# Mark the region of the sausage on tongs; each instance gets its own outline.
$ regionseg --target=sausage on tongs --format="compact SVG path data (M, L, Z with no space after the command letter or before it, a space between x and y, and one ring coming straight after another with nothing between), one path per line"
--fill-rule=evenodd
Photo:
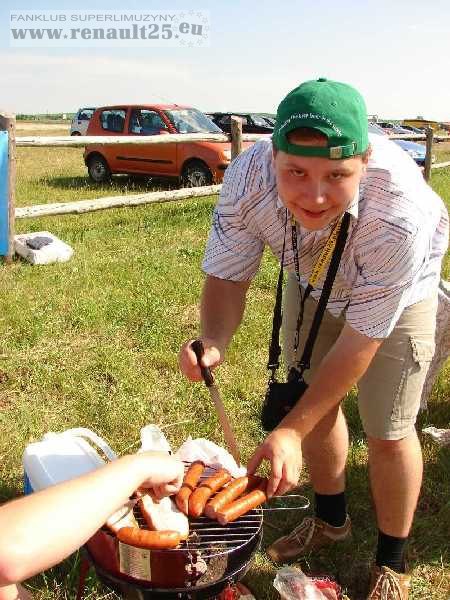
M218 511L238 498L243 494L252 490L261 484L263 478L253 475L238 478L231 482L227 487L220 491L207 503L204 511L205 515L212 519L216 519Z
M267 501L266 489L267 485L267 480L264 479L258 488L241 497L217 511L216 516L218 521L221 525L225 525L235 520L244 515L251 510L257 507L261 504Z
M183 483L175 498L176 503L180 511L181 511L186 515L188 515L189 499L197 485L204 470L204 463L200 461L196 461L191 464L184 477Z
M231 475L227 470L222 468L213 475L202 482L199 487L197 487L189 497L189 504L188 508L189 512L189 516L196 518L203 514L204 509L207 502L211 496L231 480Z

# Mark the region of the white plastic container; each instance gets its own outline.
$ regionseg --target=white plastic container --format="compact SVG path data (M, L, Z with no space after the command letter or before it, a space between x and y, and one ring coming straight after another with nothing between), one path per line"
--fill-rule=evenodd
M89 429L81 428L74 428L61 433L55 433L51 432L44 435L42 440L28 445L23 453L24 481L24 492L28 493L41 490L61 482L69 480L94 470L105 464L105 460L101 457L91 444L96 445L109 460L115 460L117 456L105 441Z

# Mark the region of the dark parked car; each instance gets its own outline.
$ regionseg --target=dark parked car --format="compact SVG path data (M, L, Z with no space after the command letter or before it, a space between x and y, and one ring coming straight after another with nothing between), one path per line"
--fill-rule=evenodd
M242 129L243 133L261 133L272 134L274 126L263 116L253 113L246 113L230 112L224 113L220 112L208 113L208 114L215 124L221 128L225 133L231 133L231 117L232 115L240 117L242 120Z

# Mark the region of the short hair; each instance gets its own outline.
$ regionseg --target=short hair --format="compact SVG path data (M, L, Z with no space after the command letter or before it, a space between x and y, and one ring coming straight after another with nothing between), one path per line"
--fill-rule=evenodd
M305 127L301 127L293 130L288 133L286 137L289 143L301 145L301 143L306 142L328 142L327 136L319 130L311 128ZM355 156L359 156L365 161L367 160L371 152L371 146L369 145L367 149L363 153Z

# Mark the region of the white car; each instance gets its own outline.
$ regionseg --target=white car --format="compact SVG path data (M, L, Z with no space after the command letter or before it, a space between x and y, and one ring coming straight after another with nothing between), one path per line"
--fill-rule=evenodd
M96 109L92 107L88 107L86 108L80 108L74 116L71 123L70 135L85 135L91 118Z

